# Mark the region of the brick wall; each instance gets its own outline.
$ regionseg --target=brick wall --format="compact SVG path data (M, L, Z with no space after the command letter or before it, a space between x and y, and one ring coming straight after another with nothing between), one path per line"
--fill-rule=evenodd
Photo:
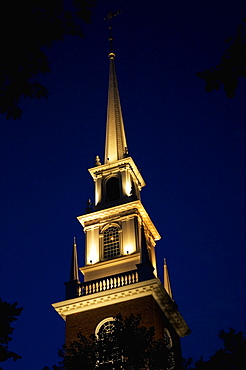
M126 317L132 314L136 315L140 314L142 318L141 325L148 327L154 326L155 328L156 339L163 339L163 334L165 326L168 329L172 336L174 348L176 363L181 366L181 358L180 339L162 311L152 296L144 297L110 305L99 308L92 309L75 314L68 315L66 321L66 341L67 345L77 339L77 335L80 331L83 335L87 336L94 334L97 326L102 320L108 317L114 317L119 313Z

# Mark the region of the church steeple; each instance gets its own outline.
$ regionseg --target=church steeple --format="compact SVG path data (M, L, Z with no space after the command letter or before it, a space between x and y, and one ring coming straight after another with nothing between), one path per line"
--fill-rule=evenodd
M110 60L109 79L108 94L107 117L106 130L105 153L105 158L104 163L113 162L122 159L128 155L127 146L123 120L120 100L117 80L114 60L116 55L111 51L109 55Z
M53 305L56 310L66 321L66 344L73 342L82 328L85 335L95 334L98 326L107 322L120 313L124 315L137 314L142 315L143 325L153 325L156 329L156 337L162 339L169 338L168 347L172 356L172 362L177 364L171 368L177 370L181 368L181 356L179 338L189 333L189 328L178 310L176 305L171 296L171 289L166 266L165 283L165 290L158 277L155 249L156 242L160 236L141 201L140 192L145 183L134 161L128 154L115 68L115 56L110 39L111 49L109 56L109 80L106 131L105 154L105 162L101 165L100 158L96 156L95 167L88 169L95 183L95 198L94 205L89 199L85 213L77 218L84 230L85 236L85 265L80 268L85 280L79 283L77 272L76 243L74 243L70 280L66 285L66 300ZM118 13L112 13L107 17L111 17Z
M79 216L78 219L84 228L86 235L86 250L85 257L86 265L80 269L84 276L85 281L101 278L115 274L138 269L140 275L145 277L145 269L151 272L149 276L157 276L157 268L155 252L155 245L160 236L141 202L140 192L145 183L139 171L132 158L127 155L126 139L122 115L114 61L115 55L112 51L109 55L110 62L106 130L105 163L102 165L97 155L95 167L88 169L95 182L95 200L94 207L89 209L86 215ZM148 262L144 257L148 255Z

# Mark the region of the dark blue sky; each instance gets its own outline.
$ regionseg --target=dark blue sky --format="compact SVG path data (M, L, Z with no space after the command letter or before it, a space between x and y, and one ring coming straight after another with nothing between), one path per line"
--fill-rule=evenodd
M67 38L65 42L56 44L49 52L52 74L41 79L51 92L48 101L24 101L22 106L24 110L23 119L15 122L0 117L0 165L1 170L0 197L1 252L0 269L1 273L0 290L2 298L10 302L18 301L24 310L15 325L14 338L10 348L23 356L17 363L5 362L4 370L33 370L57 363L57 350L64 342L65 325L50 304L64 299L64 282L68 280L73 236L77 237L80 267L84 263L84 233L76 217L84 213L86 200L94 197L94 185L87 169L93 166L96 154L103 158L105 133L108 76L108 26L103 19L108 11L122 9L122 14L114 19L115 60L129 152L142 172L147 185L142 191L142 202L162 237L156 248L161 280L163 257L167 258L174 297L182 314L192 330L192 334L182 340L183 356L197 359L202 355L207 357L221 345L217 335L220 329L226 330L230 327L246 332L245 265L245 202L246 84L242 80L235 99L227 99L223 91L205 93L203 83L195 76L196 72L215 66L226 47L223 41L234 33L246 11L245 2L240 0L154 1L101 1L93 10L92 24L84 27L86 38Z

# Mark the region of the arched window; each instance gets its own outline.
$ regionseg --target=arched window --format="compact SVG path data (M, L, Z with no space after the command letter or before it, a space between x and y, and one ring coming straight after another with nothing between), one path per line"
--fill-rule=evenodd
M106 183L106 201L111 201L116 200L120 198L120 194L119 179L118 177L112 177L108 179Z
M98 344L97 359L97 363L96 367L98 367L102 364L110 364L110 368L115 363L119 363L122 359L117 343L117 338L113 335L114 325L114 321L115 321L113 317L109 317L101 321L98 325L95 331L96 336Z
M114 322L115 321L113 317L108 317L100 322L97 326L95 331L95 335L99 338L100 335L104 336L105 335L110 335L112 333Z
M116 226L111 226L106 229L103 233L103 259L108 259L116 257L120 255L120 245L119 228Z

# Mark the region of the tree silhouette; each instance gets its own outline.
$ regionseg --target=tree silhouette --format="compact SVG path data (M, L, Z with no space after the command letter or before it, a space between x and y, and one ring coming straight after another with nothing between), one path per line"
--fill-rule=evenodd
M0 298L0 362L4 362L7 360L11 358L15 361L18 359L21 359L21 356L11 351L9 351L8 347L9 343L12 339L11 335L12 335L14 328L10 326L12 322L17 320L16 316L19 316L23 308L17 307L18 303L16 302L12 304L8 303L4 301ZM2 367L0 367L0 370L2 370Z
M5 114L7 118L17 119L21 117L22 110L19 106L20 100L23 98L39 99L43 97L47 98L48 94L47 88L39 82L38 77L42 74L47 74L50 70L49 61L47 55L47 48L52 46L53 42L59 40L63 40L66 35L74 35L83 36L81 22L89 22L91 15L90 9L96 0L68 0L65 2L62 0L2 0L0 3L0 12L1 16L0 29L0 45L1 49L0 68L0 113Z
M217 350L206 362L202 357L193 365L192 359L186 360L183 367L187 370L244 370L245 368L246 339L244 337L243 333L241 332L236 333L235 329L230 328L228 332L221 330L219 334L219 337L223 343L223 348Z
M231 98L235 96L235 92L238 86L239 79L242 77L246 78L246 18L243 18L242 23L238 28L235 36L228 39L227 38L226 43L230 44L228 48L222 56L219 64L213 68L197 73L197 77L205 80L205 90L210 93L213 90L219 90L222 84L223 86L227 97Z
M54 365L51 369L58 370L80 370L82 365L83 370L106 369L111 369L140 370L144 369L155 370L166 370L170 368L170 363L171 355L170 350L164 341L154 339L155 331L153 327L147 328L141 325L141 317L132 315L124 319L122 315L118 315L112 323L111 331L106 334L99 331L98 335L87 338L81 334L78 335L78 340L74 342L69 346L63 348L60 352L62 360L58 365ZM42 370L47 370L50 368L46 367Z

